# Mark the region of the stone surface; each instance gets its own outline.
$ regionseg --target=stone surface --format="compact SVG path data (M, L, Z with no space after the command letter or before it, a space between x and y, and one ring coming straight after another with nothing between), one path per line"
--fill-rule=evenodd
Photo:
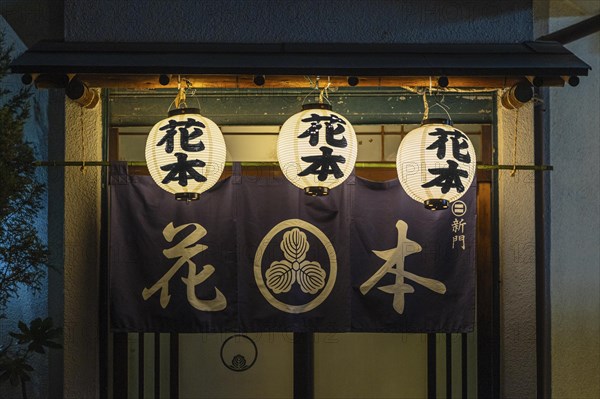
M600 33L596 33L566 46L592 67L589 77L582 77L579 86L550 90L550 138L551 160L555 170L551 173L551 295L552 317L552 391L554 398L600 398L600 189L600 137L598 133L600 122ZM550 31L555 31L597 14L600 4L596 2L597 8L595 13L584 14L582 7L577 14L570 8L554 8L550 22Z
M65 169L64 214L64 358L64 398L95 398L99 396L98 377L98 290L100 226L101 168L89 167L82 170L76 166ZM95 160L102 159L102 114L100 105L91 110L84 109L70 100L66 100L65 160Z
M87 0L65 0L65 40L99 42L219 42L264 43L301 42L353 43L412 43L429 42L512 43L532 39L532 18L531 1L507 0L502 1L448 0L419 1L415 0L392 1L386 0L335 0L331 1L311 0L296 1L292 0L203 0L195 1L173 0L154 0L141 7L139 2L116 0L99 1Z
M501 377L500 385L502 398L534 398L536 393L535 319L535 230L534 171L519 171L511 178L509 169L498 172L499 188L500 277L500 297ZM533 105L530 103L517 110L510 111L498 106L498 164L533 164L534 145L533 140ZM516 160L514 157L515 143L516 134Z

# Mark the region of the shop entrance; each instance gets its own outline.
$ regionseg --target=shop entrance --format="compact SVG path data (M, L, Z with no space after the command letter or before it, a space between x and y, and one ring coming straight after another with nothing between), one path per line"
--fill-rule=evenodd
M282 332L247 333L108 333L110 348L103 356L110 383L109 396L139 398L345 398L491 397L497 373L497 264L494 260L493 194L495 190L494 173L480 169L477 176L477 289L476 328L474 332L459 334L431 333L412 334L394 333L304 333ZM222 126L231 160L242 162L242 174L264 179L280 174L273 149L277 139L279 116L251 113L277 99L291 107L298 106L299 93L282 91L258 97L253 105L244 103L247 93L213 93L199 99L218 114L218 103L227 103L228 110L235 101L242 104L238 114L221 114ZM376 107L386 93L361 92L340 94L340 101L349 97L369 110L353 121L359 141L357 176L376 181L398 179L394 163L399 142L417 123L422 114L420 98L415 98L395 110ZM171 94L124 91L110 92L107 106L109 126L107 133L108 158L117 161L143 161L145 140L152 122L164 117ZM435 99L450 105L456 126L468 134L475 147L478 161L484 164L493 164L495 136L495 96L489 92L468 98L458 95ZM131 166L130 174L148 174L144 166ZM222 178L233 173L228 166ZM392 101L402 103L397 93ZM136 109L145 109L144 114L138 114ZM379 163L376 168L367 163Z

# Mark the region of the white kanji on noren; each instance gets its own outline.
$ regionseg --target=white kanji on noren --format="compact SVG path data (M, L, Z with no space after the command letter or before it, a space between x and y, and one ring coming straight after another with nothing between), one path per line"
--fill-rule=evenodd
M405 257L415 253L421 252L422 248L418 243L407 238L408 224L402 220L397 220L396 227L398 232L397 245L395 248L381 251L373 250L376 255L386 262L366 281L360 287L361 294L365 295L388 273L396 275L395 284L377 288L382 291L389 294L393 294L393 307L396 312L400 314L404 313L405 301L404 294L414 293L414 287L404 282L406 278L429 289L437 293L442 294L446 293L446 288L444 284L439 281L419 276L405 270Z
M172 242L177 234L189 226L193 226L194 230L173 247L163 250L164 256L170 259L177 259L176 263L150 288L145 288L142 292L142 296L146 301L153 295L160 290L160 303L162 308L166 308L170 301L169 286L169 282L179 269L187 263L188 267L188 276L180 278L187 287L187 298L189 303L195 308L202 311L220 311L225 309L227 305L227 300L221 291L215 287L215 298L207 300L198 298L195 293L195 287L203 282L211 276L215 270L214 266L209 264L203 266L201 271L197 273L196 265L191 259L209 247L198 243L208 232L202 225L194 223L186 224L176 227L171 223L167 225L163 231L163 236L168 242Z

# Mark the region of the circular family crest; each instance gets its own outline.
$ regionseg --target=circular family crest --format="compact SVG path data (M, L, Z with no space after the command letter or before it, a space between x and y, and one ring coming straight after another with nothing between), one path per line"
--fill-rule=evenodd
M247 370L253 366L257 360L258 354L257 347L253 340L247 336L237 334L239 335L232 335L224 341L221 347L220 356L223 363L230 370L237 372L241 372Z
M458 201L453 202L451 208L452 212L456 217L460 217L465 215L467 210L467 205L462 201L458 200Z
M330 294L334 286L337 274L337 265L336 254L332 244L324 233L314 225L299 219L289 219L278 224L270 230L261 242L256 253L254 264L254 273L256 282L261 293L270 304L279 310L289 313L302 313L310 311L320 305ZM316 252L325 253L328 259L328 267L313 258ZM309 248L316 246L311 255ZM295 298L295 302L290 301L292 294ZM268 266L263 270L264 260Z

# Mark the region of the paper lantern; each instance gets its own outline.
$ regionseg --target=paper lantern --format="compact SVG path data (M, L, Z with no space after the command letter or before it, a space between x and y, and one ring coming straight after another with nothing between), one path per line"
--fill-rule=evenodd
M198 109L192 108L181 108L170 111L167 118L160 121L151 129L146 143L145 156L150 175L157 184L166 191L175 194L176 199L189 201L198 199L199 195L212 187L218 180L224 168L226 157L226 148L224 139L220 130L213 121L200 115Z
M286 178L296 186L304 190L306 194L315 196L328 194L329 190L341 184L351 173L355 163L357 154L357 142L354 130L349 121L339 114L332 112L331 106L327 104L307 104L302 107L302 111L292 116L283 125L278 136L277 154L280 167Z
M450 203L459 199L470 187L476 172L476 156L471 142L466 134L453 127L450 121L442 119L428 119L423 121L422 125L408 133L399 146L396 163L400 183L409 196L415 200L424 204L426 208L434 210L446 209Z

